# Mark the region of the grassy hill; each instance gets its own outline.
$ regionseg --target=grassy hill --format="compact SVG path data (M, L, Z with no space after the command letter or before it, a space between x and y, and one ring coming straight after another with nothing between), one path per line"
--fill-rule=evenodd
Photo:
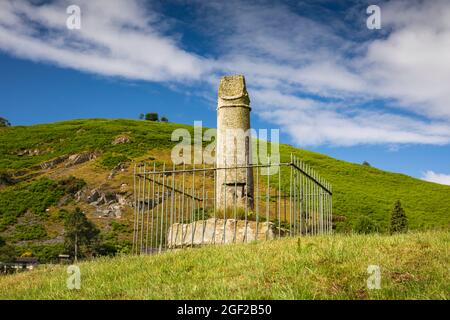
M29 248L36 244L59 244L62 232L60 208L70 209L80 205L87 213L93 209L74 202L69 196L84 187L94 188L101 186L114 191L125 185L132 186L132 163L137 161L165 162L170 163L170 149L176 143L171 141L171 132L180 127L193 131L192 126L144 121L118 119L114 120L92 119L67 121L49 124L0 128L0 236L12 243L27 247L31 251L40 251L39 247ZM370 167L337 160L321 154L295 148L288 145L281 145L280 149L283 163L289 161L292 152L311 166L333 185L333 200L336 231L350 231L360 216L365 215L377 222L381 231L386 230L391 209L397 199L401 200L408 216L410 228L419 230L442 228L448 230L450 223L450 187L423 181L405 175L387 172ZM88 216L110 236L120 242L131 238L131 209L119 219L109 218L101 219L93 212ZM69 167L61 165L44 170L40 165L50 160L87 151L96 153L97 159L78 165ZM120 163L129 163L126 168L112 179L108 179L110 171ZM123 136L127 137L127 143L113 144L114 139Z
M103 258L79 264L81 275L81 290L68 290L66 286L68 276L66 266L45 265L33 271L0 277L0 299L449 299L450 286L448 245L450 237L448 232L427 231L398 235L343 235L291 238L248 244L213 246L171 252L155 256L121 256L113 258ZM381 273L381 290L369 290L366 284L369 276L367 269L369 265L379 265Z

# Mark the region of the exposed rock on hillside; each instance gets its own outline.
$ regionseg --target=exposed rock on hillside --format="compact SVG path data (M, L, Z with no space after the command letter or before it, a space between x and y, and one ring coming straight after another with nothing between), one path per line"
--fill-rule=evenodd
M44 162L39 165L39 168L44 169L44 170L51 169L62 163L68 159L69 157L68 155L64 155L59 157L58 157L49 161Z
M38 149L26 149L24 150L19 150L17 153L18 156L37 156L45 153L47 151L45 151Z
M124 183L122 183L120 187L120 189L119 193L124 194L124 193L128 193L130 190L130 188L128 184Z
M133 207L132 194L127 191L122 192L122 186L120 192L102 190L101 188L97 188L90 190L83 190L77 193L76 198L77 202L85 202L94 207L95 207L97 213L104 217L111 217L120 218L127 207L129 208Z
M63 155L48 161L44 162L39 165L33 167L30 169L41 169L45 170L52 169L62 163L67 162L64 166L69 167L76 165L81 164L86 162L97 158L98 154L97 152L84 152L79 154L67 155Z
M84 153L75 154L68 157L68 160L66 164L66 167L69 167L81 164L97 158L98 154L95 152L82 152Z
M112 169L108 177L109 180L113 179L117 173L122 172L124 172L128 166L124 163L119 163L117 166Z
M127 143L131 142L131 138L127 135L126 134L122 134L114 138L113 142L112 140L112 145L115 145Z

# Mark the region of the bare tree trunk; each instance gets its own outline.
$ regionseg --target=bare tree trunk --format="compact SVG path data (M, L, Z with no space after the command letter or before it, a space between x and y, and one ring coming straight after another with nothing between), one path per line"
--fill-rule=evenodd
M77 233L75 233L75 254L74 261L77 262L78 247L77 242L78 240Z

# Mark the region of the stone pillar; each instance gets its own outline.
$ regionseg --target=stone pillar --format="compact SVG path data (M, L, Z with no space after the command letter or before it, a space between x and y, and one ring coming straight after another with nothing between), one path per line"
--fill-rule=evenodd
M253 172L251 168L240 168L236 169L236 166L245 166L251 164L251 146L250 123L250 101L246 87L244 76L238 75L221 77L218 93L217 125L216 163L218 168L227 168L226 170L222 169L217 170L216 185L216 194L217 198L216 203L218 210L223 211L226 205L227 211L234 212L234 205L241 209L249 208L253 210Z

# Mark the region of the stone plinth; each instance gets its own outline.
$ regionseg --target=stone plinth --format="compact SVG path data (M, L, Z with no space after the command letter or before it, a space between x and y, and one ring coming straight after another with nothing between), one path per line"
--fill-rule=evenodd
M260 240L273 239L277 237L286 235L285 229L278 229L273 222L259 222L257 227L256 221L249 221L241 220L227 219L226 224L224 228L224 220L211 218L207 220L201 220L186 224L182 224L178 223L174 224L169 228L167 236L168 248L177 248L189 246L196 246L204 244L241 243L250 242L256 240ZM225 228L225 242L224 239L224 230Z

